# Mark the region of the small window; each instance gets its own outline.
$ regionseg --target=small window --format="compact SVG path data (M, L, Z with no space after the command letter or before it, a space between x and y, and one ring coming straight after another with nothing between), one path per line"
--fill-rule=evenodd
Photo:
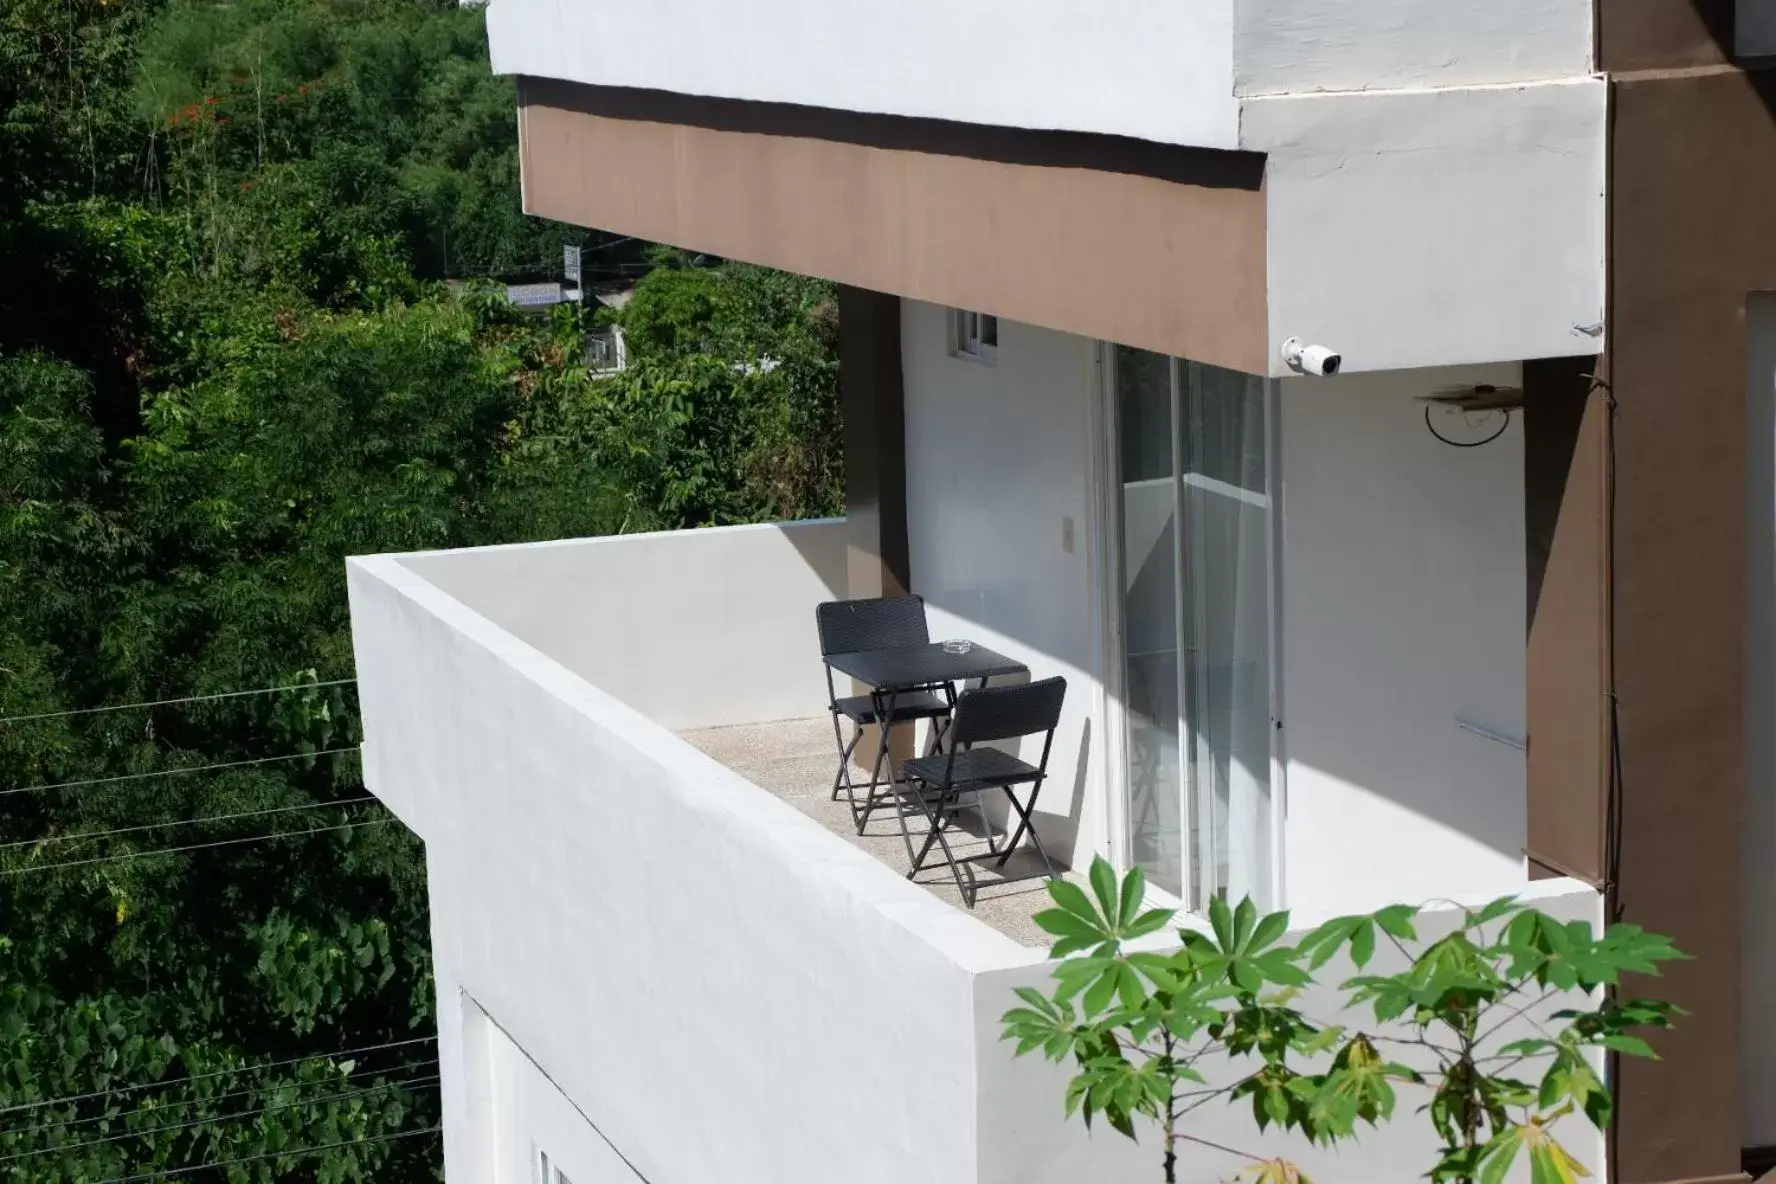
M998 343L998 317L966 310L956 309L952 311L952 354L991 364L996 358Z

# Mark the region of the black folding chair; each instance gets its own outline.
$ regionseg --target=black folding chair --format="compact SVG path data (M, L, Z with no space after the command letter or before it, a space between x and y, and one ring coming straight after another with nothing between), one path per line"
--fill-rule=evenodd
M915 855L906 822L908 810L900 810L902 831L912 865L908 879L917 877L934 844L940 847L967 906L973 909L978 891L971 866L965 880L962 865L994 857L1002 868L1026 833L1045 869L1042 873L995 881L1001 883L1058 876L1030 819L1043 782L1064 698L1065 679L1055 677L1023 685L989 687L965 691L957 698L948 734L949 752L908 760L902 767L907 789L902 797L911 797L930 825L923 846ZM997 847L989 824L985 830L989 854L958 861L945 836L969 798L985 819L980 796L995 789L1003 791L1018 825L1004 848ZM977 748L973 745L1042 734L1041 759L1033 765L996 748ZM1029 785L1027 801L1020 803L1013 788Z
M878 749L861 812L857 803L851 769L852 756L867 727L886 723L888 727L927 719L933 721L932 751L940 751L954 696L947 684L898 691L892 698L892 720L883 721L874 695L837 696L832 667L825 670L829 694L829 709L841 758L830 797L835 802L842 791L848 800L858 832L862 833L876 805L882 770L883 748ZM822 659L832 655L930 644L923 598L911 595L898 597L827 602L817 606L816 616ZM853 726L848 742L844 735L841 719L849 720Z

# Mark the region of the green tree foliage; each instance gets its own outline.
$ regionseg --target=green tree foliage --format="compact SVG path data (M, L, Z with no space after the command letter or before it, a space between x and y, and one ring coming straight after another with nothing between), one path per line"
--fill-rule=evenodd
M0 1181L89 1181L231 1163L191 1179L421 1181L440 1172L423 851L363 790L344 570L347 555L834 513L843 503L836 392L836 306L829 286L745 266L707 266L520 213L512 84L488 73L482 13L437 0L0 0L0 465ZM552 276L563 242L587 243L591 276L609 286L653 267L621 315L635 365L618 375L587 369L590 306L520 315L491 282L447 289L442 278Z
M830 285L756 267L732 264L716 269L665 266L644 277L620 315L606 318L621 326L629 346L632 368L613 377L574 372L562 397L544 404L558 418L529 425L544 439L563 435L595 453L624 492L626 520L633 525L695 525L826 516L843 512L842 448L838 412L836 295Z

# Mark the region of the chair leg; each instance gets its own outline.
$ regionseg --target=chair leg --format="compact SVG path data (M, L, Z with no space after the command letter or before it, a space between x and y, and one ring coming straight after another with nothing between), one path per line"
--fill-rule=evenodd
M1013 788L1009 786L1004 787L1010 807L1019 819L1019 824L1010 840L1000 854L997 866L1003 867L1026 832L1040 859L1049 878L1059 878L1031 818L1040 788L1040 781L1033 788L1027 805L1019 803Z
M996 845L991 820L984 806L984 793L975 793L975 809L981 823L989 854L997 854L999 849Z
M926 801L923 791L909 786L906 792L912 792L917 796L920 810L928 820L929 830L924 843L916 854L913 850L910 833L906 826L907 813L903 808L899 813L903 839L908 854L910 868L906 877L912 881L923 868L925 859L934 843L939 846L966 907L974 909L976 896L971 868L966 881L959 864L943 833L948 825L957 801L946 788L943 792L934 811Z
M835 741L840 753L840 760L831 795L831 800L836 802L843 790L855 813L854 785L850 772L850 762L862 735L862 726L855 726L851 740L847 743L844 738L838 714L835 712L832 716L835 735Z
M882 768L886 755L885 745L879 746L867 788L865 803L860 813L853 803L853 814L856 831L859 835L863 834L878 804L878 789L885 784L882 779ZM890 779L892 776L892 769L890 765Z

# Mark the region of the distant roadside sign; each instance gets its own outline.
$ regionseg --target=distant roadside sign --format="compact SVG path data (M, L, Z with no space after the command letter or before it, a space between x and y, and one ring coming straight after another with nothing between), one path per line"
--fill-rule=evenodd
M576 245L564 246L564 273L567 280L577 284L581 282L582 276L582 252L580 247Z

